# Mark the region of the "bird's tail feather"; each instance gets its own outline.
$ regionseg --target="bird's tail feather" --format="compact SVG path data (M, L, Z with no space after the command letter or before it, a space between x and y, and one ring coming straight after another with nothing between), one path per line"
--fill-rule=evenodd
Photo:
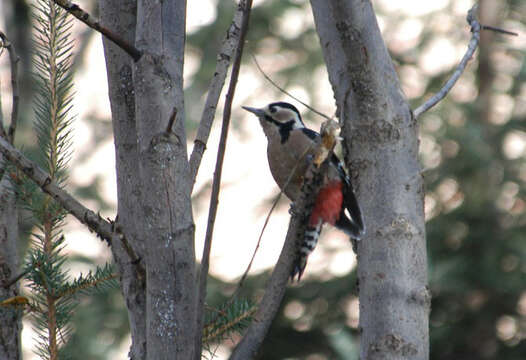
M307 262L308 257L317 245L318 240L322 227L322 222L320 221L316 226L308 225L306 229L302 244L296 256L291 274L291 281L297 276L297 280L300 281L302 275L305 269Z

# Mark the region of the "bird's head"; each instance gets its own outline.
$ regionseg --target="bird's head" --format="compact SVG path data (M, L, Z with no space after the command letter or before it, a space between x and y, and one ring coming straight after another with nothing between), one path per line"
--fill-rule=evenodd
M304 125L299 112L295 106L285 102L273 102L262 108L256 108L245 106L241 106L246 110L253 113L258 117L265 132L268 136L270 132L276 131L281 132L285 129L290 130L304 128Z

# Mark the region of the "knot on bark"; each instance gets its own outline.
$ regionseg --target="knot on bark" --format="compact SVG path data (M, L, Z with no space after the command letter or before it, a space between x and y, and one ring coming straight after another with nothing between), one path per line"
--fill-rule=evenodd
M376 342L370 344L369 350L369 355L367 358L372 360L377 359L383 358L386 352L388 353L405 356L414 356L419 352L414 344L407 342L400 336L396 334L387 334Z
M411 301L425 307L428 312L430 310L432 295L428 287L429 286L423 286L419 288L414 290L413 290L410 296L410 301Z
M151 139L150 144L148 151L150 158L153 162L162 166L166 166L172 161L176 158L176 154L181 150L181 142L178 136L171 132L163 132L156 135Z

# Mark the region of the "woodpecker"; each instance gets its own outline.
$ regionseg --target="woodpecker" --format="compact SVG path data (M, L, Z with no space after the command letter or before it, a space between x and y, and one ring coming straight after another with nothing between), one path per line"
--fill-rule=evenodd
M256 115L268 140L267 153L270 170L275 181L288 198L294 203L300 196L304 175L314 155L315 146L311 146L321 137L318 133L305 127L300 114L296 107L286 102L274 102L262 108L256 108L243 106L244 109ZM304 271L308 256L315 248L323 224L328 223L343 231L353 239L359 240L360 236L364 234L365 228L360 208L353 190L351 182L345 171L342 163L336 155L332 154L325 181L317 196L313 209L310 215L302 245L291 274L292 280L297 275L299 281Z

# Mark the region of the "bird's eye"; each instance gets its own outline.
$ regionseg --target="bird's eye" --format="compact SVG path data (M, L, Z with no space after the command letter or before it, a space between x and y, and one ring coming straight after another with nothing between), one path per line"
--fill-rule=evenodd
M269 111L274 114L274 113L278 112L277 111L276 107L271 107L270 106Z

